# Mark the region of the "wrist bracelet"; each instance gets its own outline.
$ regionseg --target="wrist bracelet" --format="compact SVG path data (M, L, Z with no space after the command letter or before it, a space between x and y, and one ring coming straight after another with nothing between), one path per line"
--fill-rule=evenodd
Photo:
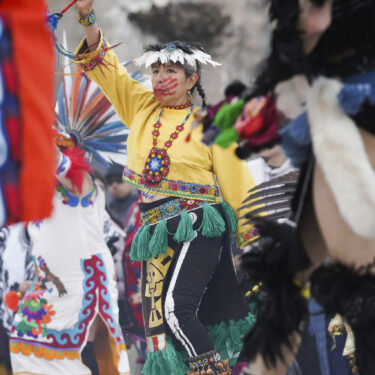
M89 26L96 23L96 17L94 11L95 10L91 10L91 12L85 17L83 19L79 13L78 18L79 23L83 25L84 26Z

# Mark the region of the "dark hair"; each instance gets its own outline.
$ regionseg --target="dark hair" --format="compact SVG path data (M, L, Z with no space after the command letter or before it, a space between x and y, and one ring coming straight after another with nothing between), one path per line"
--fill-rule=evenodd
M155 51L159 51L166 48L173 48L182 50L185 54L193 54L196 49L206 53L206 51L200 43L194 42L173 41L163 44L152 44L148 45L144 48L145 52ZM177 66L183 68L186 76L188 78L195 72L198 76L198 80L190 92L194 93L195 88L202 100L202 108L207 108L207 98L204 90L201 84L201 64L196 60L196 66L194 67L186 63L182 64L179 62L173 63Z
M359 72L369 71L375 68L375 47L373 41L373 36L375 32L375 24L373 20L375 16L375 2L371 0L335 0L332 9L332 22L330 26L322 36L318 44L310 55L305 55L302 48L300 33L297 29L297 24L299 13L299 0L270 0L270 19L277 22L272 37L272 51L263 68L258 76L254 87L249 96L264 95L275 87L278 83L288 79L297 74L305 74L310 80L318 75L335 76L343 78ZM327 0L309 0L317 6L323 6Z

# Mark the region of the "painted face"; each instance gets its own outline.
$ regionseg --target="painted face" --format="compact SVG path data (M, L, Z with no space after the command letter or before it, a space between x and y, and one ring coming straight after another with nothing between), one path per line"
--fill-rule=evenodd
M191 77L186 77L184 69L180 66L169 62L165 64L154 64L152 67L152 84L155 97L163 104L174 106L185 104L188 100L187 92L192 89L198 77L194 72Z

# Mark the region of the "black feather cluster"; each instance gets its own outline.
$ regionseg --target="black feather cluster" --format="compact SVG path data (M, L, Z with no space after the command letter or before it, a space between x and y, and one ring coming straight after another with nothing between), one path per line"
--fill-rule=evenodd
M375 370L375 273L374 275L375 268L374 264L356 270L343 264L337 263L335 264L324 264L313 273L311 280L312 294L316 299L324 308L328 315L332 315L339 313L348 323L352 328L355 338L356 354L355 352L356 363L360 375L373 375Z
M260 233L262 239L260 244L242 257L242 269L250 278L263 283L262 289L259 296L258 314L257 323L244 340L244 351L249 361L254 360L257 354L261 354L268 367L274 367L278 359L284 360L281 347L286 346L292 349L291 334L295 333L301 333L302 323L308 315L307 303L301 294L301 290L294 281L294 277L297 272L309 268L310 262L304 251L296 229L285 223L281 224L257 220L256 226Z

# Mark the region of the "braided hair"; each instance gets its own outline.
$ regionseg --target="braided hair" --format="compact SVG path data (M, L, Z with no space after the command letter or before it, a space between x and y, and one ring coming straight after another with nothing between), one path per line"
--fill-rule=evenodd
M184 53L192 55L194 53L193 50L199 50L205 53L207 52L200 43L195 42L174 41L163 44L152 44L148 45L144 48L145 52L160 51L166 48L174 48L182 50ZM186 63L176 62L175 65L181 67L184 71L187 78L189 78L192 74L196 73L198 76L198 80L194 86L191 90L192 95L196 89L202 101L202 107L203 109L207 107L207 97L201 83L201 65L197 60L194 67Z

